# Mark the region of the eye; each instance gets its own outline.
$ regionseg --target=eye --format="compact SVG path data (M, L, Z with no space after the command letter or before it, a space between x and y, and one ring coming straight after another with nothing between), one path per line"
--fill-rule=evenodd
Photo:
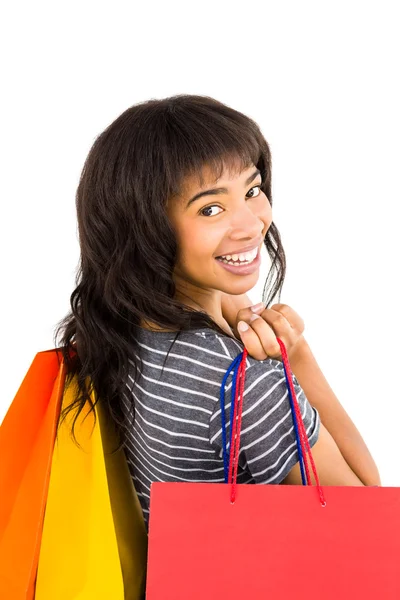
M213 204L205 207L200 210L198 214L199 214L202 216L216 216L217 213L213 215L209 215L204 214L204 211L209 210L215 207L217 208L221 208L217 205ZM250 189L248 193L257 188L258 188L258 194L250 196L250 198L254 198L258 196L260 194L261 190L261 186L262 184L259 185L255 186L254 186Z

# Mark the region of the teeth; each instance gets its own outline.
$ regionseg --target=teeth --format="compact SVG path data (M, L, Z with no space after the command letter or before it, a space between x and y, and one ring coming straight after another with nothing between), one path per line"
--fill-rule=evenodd
M226 255L220 257L221 260L231 261L238 262L236 261L245 262L252 262L255 258L257 254L259 248L255 248L255 249L249 252L237 254L229 255L230 254Z
M256 248L249 252L237 254L221 256L218 260L220 260L225 263L237 266L251 263L256 257L258 252L258 248Z

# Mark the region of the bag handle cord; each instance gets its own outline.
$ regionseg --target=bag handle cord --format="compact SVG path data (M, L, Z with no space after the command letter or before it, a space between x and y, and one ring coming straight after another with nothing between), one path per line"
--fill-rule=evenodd
M224 467L225 483L231 482L231 503L234 503L236 496L236 489L242 415L243 398L248 350L244 348L243 352L236 356L225 373L221 386L220 397L222 432L222 443ZM292 374L285 345L280 338L276 338L280 346L288 391L293 421L302 480L303 485L312 485L309 466L306 459L310 461L322 507L326 507L326 502L318 476L298 402L293 384ZM230 447L229 464L226 437L226 427L224 397L225 393L225 384L233 369L233 376L231 394L230 427Z

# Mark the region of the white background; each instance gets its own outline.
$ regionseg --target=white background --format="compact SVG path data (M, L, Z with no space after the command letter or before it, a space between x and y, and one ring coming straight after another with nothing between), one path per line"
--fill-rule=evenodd
M376 460L384 485L400 485L399 387L398 381L400 317L398 274L399 246L399 165L400 161L399 22L395 12L398 2L303 2L130 3L126 2L10 3L1 16L1 93L1 312L2 320L0 421L3 417L37 351L53 348L53 328L68 310L79 256L75 210L75 193L82 165L96 136L125 109L140 101L183 93L210 95L257 120L272 149L273 217L281 233L289 265L281 301L293 307L305 320L305 335L329 383L359 429ZM265 253L259 283L248 295L258 302L269 264Z

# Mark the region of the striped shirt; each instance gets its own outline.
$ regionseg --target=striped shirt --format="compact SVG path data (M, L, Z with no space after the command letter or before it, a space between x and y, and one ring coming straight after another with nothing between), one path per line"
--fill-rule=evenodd
M153 481L212 482L224 482L224 472L220 401L220 389L224 375L233 360L243 349L243 344L227 335L221 335L209 328L182 332L170 349L175 333L139 329L136 335L144 370L138 369L137 382L133 381L134 366L128 376L123 403L126 418L130 426L125 451L130 471L143 512L145 523L148 530L150 490ZM248 356L246 364L246 375L243 399L241 433L237 483L280 484L298 460L296 441L283 363L271 358L260 361ZM318 439L320 420L317 410L310 405L296 378L292 373L292 379L311 448ZM232 374L225 383L225 411L227 434L229 439ZM132 423L131 399L135 406L135 417Z

